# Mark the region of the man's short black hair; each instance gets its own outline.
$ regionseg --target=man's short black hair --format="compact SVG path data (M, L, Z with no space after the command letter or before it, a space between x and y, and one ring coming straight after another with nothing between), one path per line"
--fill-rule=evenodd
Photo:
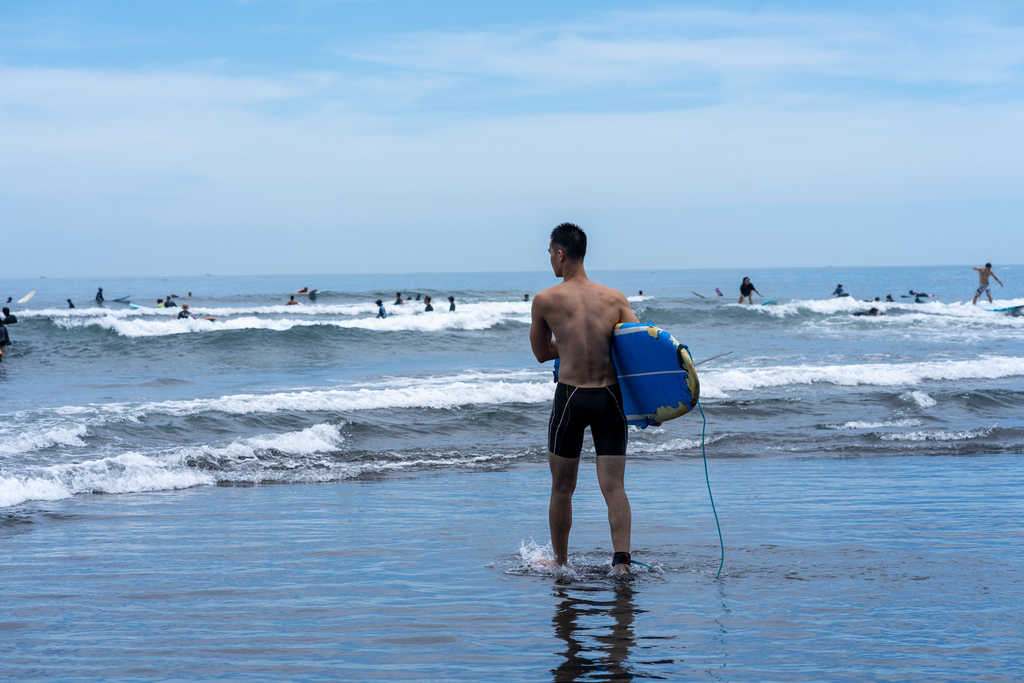
M986 266L984 267L991 269L992 265L991 263L986 263Z
M586 254L587 242L587 238L585 232L578 226L572 223L562 223L552 230L551 237L551 241L563 250L568 260L577 262L583 260Z

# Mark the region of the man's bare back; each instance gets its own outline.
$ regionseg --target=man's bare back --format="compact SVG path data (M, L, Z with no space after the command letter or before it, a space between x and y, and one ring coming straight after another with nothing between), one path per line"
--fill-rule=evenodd
M598 387L614 385L618 382L611 358L611 341L615 324L622 322L638 322L622 292L591 281L582 270L560 284L538 293L534 299L531 343L539 361L560 358L559 380L563 383L579 387ZM550 356L552 349L557 353Z

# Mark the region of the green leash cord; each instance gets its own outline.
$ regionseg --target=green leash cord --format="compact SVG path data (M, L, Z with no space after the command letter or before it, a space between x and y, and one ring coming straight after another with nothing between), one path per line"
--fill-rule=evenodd
M699 401L696 404L702 417L702 437L701 444L705 475L710 500L715 519L720 542L721 554L720 565L716 574L716 581L720 576L721 571L724 564L724 543L722 539L720 526L715 507L710 485L706 455L705 445L706 419Z

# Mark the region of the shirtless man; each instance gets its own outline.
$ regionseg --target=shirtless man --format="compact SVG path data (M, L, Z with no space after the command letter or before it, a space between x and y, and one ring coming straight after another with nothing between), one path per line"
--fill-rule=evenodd
M624 486L624 475L627 429L616 373L611 356L611 346L615 323L638 322L623 293L591 281L585 271L586 235L577 225L565 223L553 229L548 251L555 276L563 279L562 283L536 294L532 306L531 347L539 363L558 358L560 365L548 436L548 457L552 480L549 521L555 565L568 565L568 542L572 519L572 498L576 483L585 426L590 426L595 446L597 476L607 507L613 547L613 574L627 574L630 567L631 510Z
M991 304L993 301L989 288L989 277L995 278L1002 288L1003 284L993 272L991 263L986 263L984 267L973 267L974 271L978 271L980 285L976 292L973 299L972 304L976 304L980 295L984 293Z

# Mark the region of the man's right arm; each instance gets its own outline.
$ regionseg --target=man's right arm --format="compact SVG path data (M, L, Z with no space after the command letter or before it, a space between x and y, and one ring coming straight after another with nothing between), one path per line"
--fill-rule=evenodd
M547 300L542 292L534 297L532 308L532 320L530 332L530 340L532 350L539 363L559 358L557 342L553 337L553 333L544 316Z

